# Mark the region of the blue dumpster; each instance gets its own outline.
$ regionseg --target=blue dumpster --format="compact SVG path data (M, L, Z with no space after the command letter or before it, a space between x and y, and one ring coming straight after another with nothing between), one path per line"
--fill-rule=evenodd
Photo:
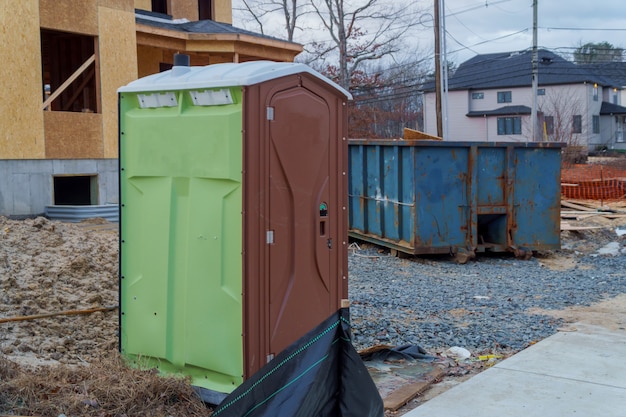
M456 254L459 261L466 261L479 252L490 251L501 252L510 251L519 257L531 257L532 251L560 249L560 189L561 143L519 143L388 140L350 140L349 145L349 236L410 254Z

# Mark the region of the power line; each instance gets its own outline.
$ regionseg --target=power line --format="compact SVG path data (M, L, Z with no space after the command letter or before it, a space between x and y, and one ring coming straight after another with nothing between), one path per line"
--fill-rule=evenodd
M505 35L495 38L492 39L479 42L468 47L465 46L461 44L457 41L463 48L459 49L449 52L450 53L454 53L468 49L472 47L478 46L486 43L493 42L523 33L528 31L528 28L524 28L524 29Z
M578 31L626 31L626 28L590 28L570 27L539 27L540 29L549 30L557 30Z

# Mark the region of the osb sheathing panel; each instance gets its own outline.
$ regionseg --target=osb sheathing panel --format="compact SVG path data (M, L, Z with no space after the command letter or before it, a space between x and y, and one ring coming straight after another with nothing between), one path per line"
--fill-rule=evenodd
M152 9L151 0L134 0L134 8L149 11L153 10Z
M65 112L52 111L46 111L44 114L44 120L46 144L46 158L51 159L66 159L103 158L102 137L102 115L95 113Z
M135 0L99 0L98 5L101 7L106 7L122 11L130 12L134 12L135 6Z
M220 22L232 24L232 0L214 0L214 20Z
M141 46L141 45L137 47L138 71L138 77L140 78L149 75L154 74L159 72L159 66L160 62L165 62L163 56L163 50L158 48L153 47Z
M0 159L39 159L45 157L43 117L41 106L43 102L39 21L39 0L7 0L0 9L0 37L3 45L0 49L0 82L2 89L2 100L0 100Z
M169 13L174 19L178 19L185 18L191 21L197 21L199 16L198 11L198 5L197 0L192 0L182 1L168 1L168 3L171 7Z
M83 0L79 1L71 0L40 0L40 22L42 28L92 35L97 37L98 31L98 25L97 10L98 0Z
M173 31L161 30L155 30L146 25L137 24L136 28L137 28L136 36L137 44L140 45L150 46L165 49L173 49L179 51L184 51L186 47L185 35Z
M116 158L118 154L118 100L117 89L136 79L138 74L137 69L137 50L135 32L135 20L134 13L99 7L99 25L100 29L99 46L99 60L101 83L101 96L103 123L104 158Z
M200 55L194 54L190 56L190 65L195 66L204 66L213 63L213 57L208 55L209 54L204 55ZM231 62L233 61L228 61Z
M223 54L211 54L209 63L212 64L220 63L239 62L238 57L233 54L221 55Z

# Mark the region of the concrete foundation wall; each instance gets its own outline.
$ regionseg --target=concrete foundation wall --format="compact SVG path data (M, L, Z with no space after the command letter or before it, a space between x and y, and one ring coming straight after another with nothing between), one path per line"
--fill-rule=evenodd
M53 177L59 175L97 175L98 189L98 199L97 204L117 204L119 199L118 164L118 159L51 160L0 160L0 177L4 179L0 183L0 215L7 216L27 216L44 214L45 206L54 204Z

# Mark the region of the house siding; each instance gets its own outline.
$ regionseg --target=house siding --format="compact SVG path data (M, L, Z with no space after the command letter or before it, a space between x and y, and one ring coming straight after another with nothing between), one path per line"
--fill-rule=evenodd
M518 51L478 55L461 64L448 80L449 91L447 97L449 113L448 118L447 140L520 141L545 140L563 142L571 145L586 146L591 150L599 147L622 148L624 142L617 142L623 135L624 118L616 122L615 115L626 116L626 107L622 106L624 95L624 69L623 63L609 63L593 65L578 65L546 50L539 50L539 88L545 91L545 95L537 95L537 122L536 136L532 138L531 110L533 106L532 83L532 56L530 51ZM431 134L436 133L436 118L434 82L428 82L424 94L425 132ZM520 117L511 124L507 124L507 131L519 131L521 121L521 133L513 135L498 135L498 120L502 117ZM574 134L572 130L575 115L580 116L581 132ZM511 101L498 103L498 92L510 92ZM552 133L547 132L548 123L541 125L547 120L554 128ZM472 99L472 93L480 93L482 98ZM544 119L550 115L552 119Z
M504 88L450 91L448 95L448 107L449 111L448 126L449 131L448 140L461 141L502 141L521 142L528 141L531 136L530 114L475 117L466 117L469 112L486 112L509 106L532 106L532 88L526 88ZM563 126L570 126L574 115L580 115L582 119L582 133L572 135L571 144L585 144L591 147L606 146L615 138L615 126L610 117L601 117L599 134L593 134L593 116L599 116L604 95L605 101L613 93L611 89L598 87L598 101L593 101L594 85L589 83L549 86L539 86L545 90L545 95L537 96L537 111L547 116L562 117L567 121ZM425 93L425 132L436 136L435 92ZM498 117L521 117L522 130L520 135L498 135ZM508 103L497 103L497 96L500 91L511 91L512 100ZM471 99L474 92L483 92L483 99ZM539 125L538 137L543 137L543 128Z

